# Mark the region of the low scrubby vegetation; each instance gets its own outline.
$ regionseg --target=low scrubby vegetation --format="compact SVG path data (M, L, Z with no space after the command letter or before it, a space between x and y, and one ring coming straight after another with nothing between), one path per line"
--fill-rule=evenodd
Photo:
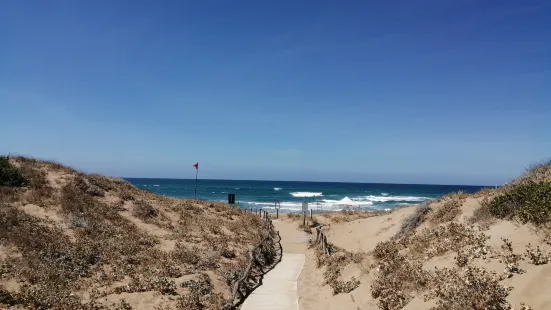
M434 308L439 310L450 309L511 309L511 305L506 301L510 288L499 282L525 271L518 264L528 258L534 264L547 264L550 258L538 248L534 249L529 244L524 255L514 252L511 242L505 238L500 249L496 249L486 244L488 236L475 228L453 222L432 229L425 229L402 238L378 243L372 254L376 260L375 269L375 278L371 286L372 296L377 299L380 309L396 310L404 307L416 296L422 296L425 301L433 299L437 302ZM451 253L455 253L455 267L430 270L423 268L423 264L431 258ZM475 259L487 260L494 259L499 260L504 266L504 273L499 275L472 264Z
M456 219L461 212L460 208L462 204L462 200L454 199L449 199L442 204L434 213L430 221L434 224L440 224L452 221Z
M0 186L11 187L21 187L25 185L26 181L22 173L18 167L16 167L9 162L9 157L5 156L0 156Z
M415 231L415 229L423 223L429 211L432 209L429 207L430 203L426 202L416 207L416 210L402 222L402 225L399 231L394 238L398 238L409 235Z
M361 253L353 253L340 248L335 247L334 245L328 244L331 249L331 255L324 254L320 249L316 248L317 262L317 268L325 267L324 276L324 284L329 285L333 290L333 294L346 293L350 292L359 286L360 282L355 278L345 281L339 280L342 270L347 266L353 263L360 263L365 258L365 254Z
M551 254L549 250L551 231L551 161L532 166L524 175L510 183L498 188L486 188L473 195L461 192L452 193L434 201L427 202L418 206L404 219L398 232L389 240L379 242L371 253L350 253L331 244L332 256L327 256L318 251L317 267L324 267L324 284L330 284L334 294L347 293L357 288L366 274L370 282L371 294L381 310L400 310L416 297L432 302L434 310L458 310L467 309L486 310L533 309L522 303L519 308L513 308L507 299L512 288L506 284L525 272L533 272L533 267L551 263ZM529 244L520 248L514 247L511 240L503 238L500 246L491 241L499 229L492 232L491 225L501 223L500 219L512 220L529 225L530 230L534 229L539 245ZM353 262L357 265L361 273L359 278L342 279L341 271ZM321 217L335 220L324 223L332 224L358 219L351 216L341 221L337 213ZM472 215L464 220L458 217L463 213ZM501 270L491 271L498 263ZM493 267L487 267L490 262Z
M540 182L526 181L512 187L505 193L494 198L489 204L490 212L495 216L501 218L516 218L525 223L531 223L537 225L548 224L551 220L551 183L545 182Z
M340 223L353 221L361 219L369 218L377 216L385 215L391 213L388 211L378 211L356 210L342 210L338 212L324 212L319 215L329 220L333 223Z
M505 300L511 288L503 285L499 283L500 279L497 275L482 268L471 266L463 268L444 268L436 271L430 281L430 291L424 296L425 300L436 299L436 306L431 309L438 310L486 309L503 310L511 310L511 305Z
M260 241L263 221L258 217L234 207L220 203L205 204L199 201L162 197L139 190L124 180L84 174L58 164L20 157L13 158L1 157L0 162L1 169L0 204L0 306L17 306L34 309L132 309L128 301L120 300L116 305L104 304L101 298L123 293L156 292L162 296L174 296L171 307L179 309L221 309L228 300L230 287L237 278L232 277L214 289L213 278L226 278L227 274L239 275L248 257L248 250ZM183 275L200 284L191 288L182 287ZM2 285L10 281L18 283L14 288Z

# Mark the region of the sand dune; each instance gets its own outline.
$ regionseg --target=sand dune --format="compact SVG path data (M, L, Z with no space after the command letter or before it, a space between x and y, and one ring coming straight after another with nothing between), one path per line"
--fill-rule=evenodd
M336 247L330 262L319 262L324 258L321 252L312 248L308 251L303 272L299 279L299 302L301 310L326 309L410 309L482 309L491 304L497 309L551 309L551 232L545 226L522 222L514 216L502 219L487 215L484 207L491 199L516 188L512 187L470 195L458 194L448 196L422 207L408 207L366 218L352 217L348 220L342 219L347 215L316 216L313 221L322 223L329 242ZM336 282L345 283L353 278L360 281L359 287L353 284L349 292L335 292ZM544 181L549 179L550 165L546 171L539 173ZM514 184L523 184L527 179L522 177ZM403 233L404 227L414 227L410 232ZM550 198L548 189L546 194L540 193L540 197ZM405 225L418 220L415 225Z

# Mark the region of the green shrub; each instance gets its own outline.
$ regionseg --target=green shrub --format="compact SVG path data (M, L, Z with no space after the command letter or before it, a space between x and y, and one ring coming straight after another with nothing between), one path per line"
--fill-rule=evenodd
M0 156L0 186L15 187L21 187L25 185L26 181L21 172L20 169L12 165L9 161L9 157L5 156Z
M532 223L537 225L541 225L551 221L551 183L543 182L527 182L516 186L504 194L493 199L490 203L490 210L493 215L500 218L516 217L524 223Z

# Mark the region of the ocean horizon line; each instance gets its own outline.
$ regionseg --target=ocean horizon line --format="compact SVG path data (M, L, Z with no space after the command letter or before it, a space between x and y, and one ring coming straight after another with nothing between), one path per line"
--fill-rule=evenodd
M251 179L211 179L199 178L198 181L228 181L251 182L272 182L291 183L295 182L306 183L333 184L354 184L377 185L392 185L415 186L437 186L460 187L495 187L496 184L492 185L474 184L449 184L427 183L399 183L377 182L363 182L341 181L316 181L294 180L263 180L259 179L255 180ZM165 178L159 177L122 177L118 177L127 180L174 180L191 181L195 181L195 178L175 178L169 177Z

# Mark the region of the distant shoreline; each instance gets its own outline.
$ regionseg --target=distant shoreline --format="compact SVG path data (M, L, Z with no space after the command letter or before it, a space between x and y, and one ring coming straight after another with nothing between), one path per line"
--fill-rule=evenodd
M199 179L199 181L210 181L233 182L262 182L285 183L310 183L333 184L354 184L377 185L397 185L420 186L434 186L465 187L488 187L492 188L496 186L496 184L488 185L466 184L448 184L426 183L398 183L376 182L361 182L339 181L308 181L300 180L296 181L292 180L262 180L240 179ZM187 181L195 181L195 178L170 178L148 177L116 177L121 178L127 180L164 180Z

